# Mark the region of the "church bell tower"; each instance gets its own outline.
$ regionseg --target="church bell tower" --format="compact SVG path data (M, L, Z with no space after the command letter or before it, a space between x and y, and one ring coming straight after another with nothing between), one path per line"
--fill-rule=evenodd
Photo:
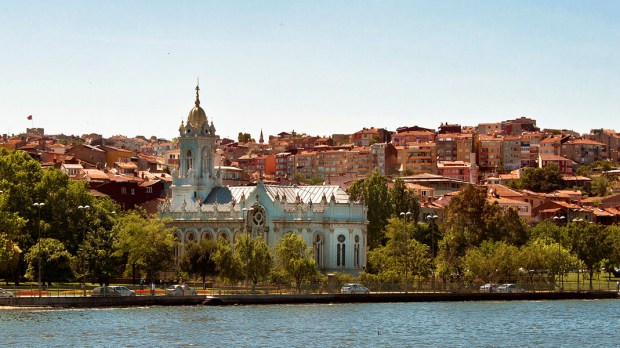
M215 128L213 122L209 123L205 112L200 106L199 93L200 89L197 84L195 105L189 112L186 123L182 121L179 130L179 170L172 172L172 196L173 208L177 206L201 203L215 186L221 186L214 169L214 163L216 140Z

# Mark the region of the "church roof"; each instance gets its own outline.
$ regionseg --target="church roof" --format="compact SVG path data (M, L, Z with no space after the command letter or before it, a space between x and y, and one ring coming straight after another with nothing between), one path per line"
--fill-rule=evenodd
M328 203L333 195L336 203L349 203L349 195L337 185L298 186L266 185L262 185L270 199L274 201L277 199L281 200L286 197L286 203L296 203L299 195L300 202L307 203L311 201L314 204L320 204L324 195ZM252 194L258 189L258 186L232 186L230 187L217 187L213 188L203 203L206 204L213 204L217 201L220 204L227 204L233 199L238 203L244 195L246 200L251 199Z

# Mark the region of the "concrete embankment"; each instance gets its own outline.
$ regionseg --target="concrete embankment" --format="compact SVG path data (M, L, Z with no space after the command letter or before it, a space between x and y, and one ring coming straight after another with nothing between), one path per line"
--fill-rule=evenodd
M516 293L401 293L342 294L274 295L233 295L209 297L205 300L205 305L249 305L282 304L341 303L378 303L401 302L451 302L474 301L508 301L523 300L527 301L548 300L591 299L618 299L618 292L601 291L599 292L538 292Z
M548 300L562 300L579 299L583 300L602 299L618 299L618 293L613 291L594 291L592 292L538 292L516 293L384 293L358 294L322 294L248 295L196 296L148 296L126 297L36 297L0 298L0 306L21 307L93 308L100 307L162 306L201 305L223 306L230 305L310 304L351 303L423 302L502 301L510 301L523 300L527 301Z

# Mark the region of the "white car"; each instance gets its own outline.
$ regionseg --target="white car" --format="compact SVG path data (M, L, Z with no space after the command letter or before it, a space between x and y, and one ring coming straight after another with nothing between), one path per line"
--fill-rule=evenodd
M366 287L360 284L356 283L348 283L343 285L340 292L344 294L352 294L361 293L368 294L370 290Z
M498 285L497 292L510 293L517 293L526 292L523 288L516 284L503 284L499 286Z
M193 296L197 294L195 290L186 285L174 285L169 288L166 289L166 295L181 296Z
M131 290L124 286L111 286L109 287L120 295L118 296L135 296L135 291Z
M6 291L4 289L0 288L0 298L10 298L14 297L14 294Z
M499 286L500 285L492 283L488 283L481 286L480 287L480 292L496 292Z

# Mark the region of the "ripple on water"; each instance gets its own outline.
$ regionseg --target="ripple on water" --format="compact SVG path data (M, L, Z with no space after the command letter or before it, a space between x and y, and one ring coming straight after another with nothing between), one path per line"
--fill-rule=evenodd
M600 346L591 336L605 337L604 346L620 346L617 329L620 318L620 300L600 301L482 302L306 305L211 307L157 307L96 309L0 310L0 337L4 346L157 346L168 344L179 346L301 347L320 346L400 347L408 346L494 347L515 345L538 346Z

